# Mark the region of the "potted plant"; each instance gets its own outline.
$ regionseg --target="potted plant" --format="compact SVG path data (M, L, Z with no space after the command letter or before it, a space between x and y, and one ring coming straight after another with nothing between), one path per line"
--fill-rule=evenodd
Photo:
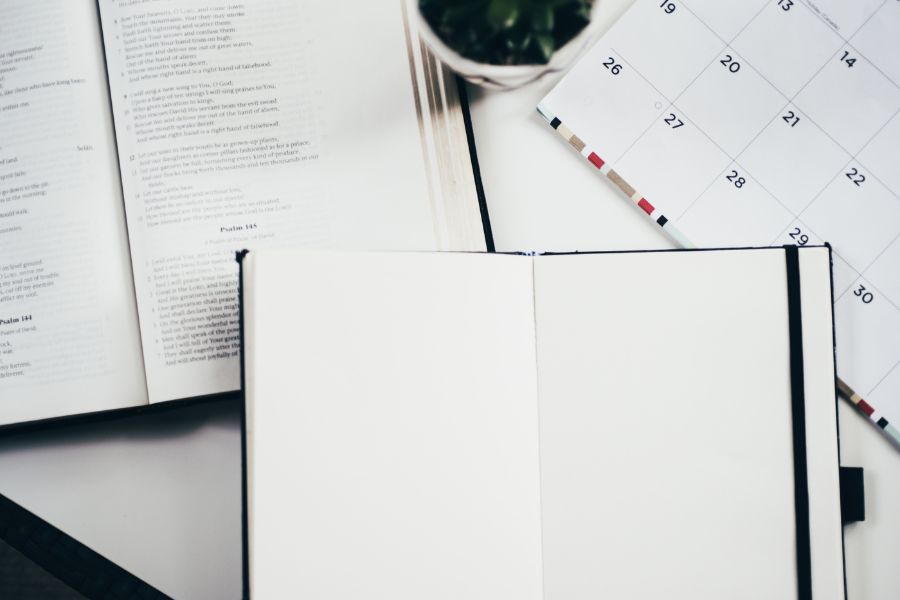
M562 70L590 43L590 19L598 0L418 0L420 34L438 58L471 82L493 88L507 88L520 86L535 80L547 73Z

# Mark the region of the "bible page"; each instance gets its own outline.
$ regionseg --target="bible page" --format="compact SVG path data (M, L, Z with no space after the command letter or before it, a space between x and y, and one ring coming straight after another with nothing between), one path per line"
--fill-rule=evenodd
M12 1L0 3L0 131L5 132L0 141L0 424L145 404L147 399L114 138L96 3L91 0Z
M236 390L239 384L236 250L280 245L324 248L433 250L444 248L439 207L430 198L421 127L411 76L411 41L402 2L330 3L292 0L261 3L221 1L153 0L138 3L102 0L101 7L151 402Z

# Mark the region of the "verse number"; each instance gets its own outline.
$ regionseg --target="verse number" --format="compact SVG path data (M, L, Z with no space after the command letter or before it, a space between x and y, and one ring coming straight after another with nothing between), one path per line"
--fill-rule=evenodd
M858 169L854 167L849 170L845 175L848 179L858 187L861 187L861 185L866 179L865 175L859 173Z
M789 11L794 4L793 0L778 0L778 6L780 6L782 10L786 12Z
M672 14L676 9L676 5L673 3L666 0L662 0L664 1L659 5L667 14Z
M873 293L867 291L865 286L861 285L854 291L854 295L860 298L863 303L867 304L871 303L874 299Z
M804 234L799 227L795 227L789 232L789 236L800 246L806 245L809 241L808 235Z
M720 64L724 65L729 71L733 73L737 73L741 67L740 63L734 60L730 54L726 54L724 59L720 60Z
M856 62L857 58L850 57L849 51L845 50L840 60L847 65L848 68L853 67Z
M684 126L684 122L680 119L673 113L669 113L668 117L664 119L664 122L669 125L673 129L678 128Z
M732 182L735 187L739 189L745 185L746 181L744 177L740 176L737 170L731 170L730 174L727 175L726 178L729 182Z
M794 111L789 111L784 115L782 117L783 121L787 123L792 127L795 127L799 121L799 117L795 115Z
M604 67L611 71L612 75L618 75L622 69L622 65L616 62L616 61L613 57L609 57L608 60L602 63Z

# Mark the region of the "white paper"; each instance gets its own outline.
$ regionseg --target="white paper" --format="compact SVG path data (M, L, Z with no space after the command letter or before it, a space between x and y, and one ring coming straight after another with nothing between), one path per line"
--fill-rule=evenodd
M531 261L520 257L467 254L331 254L261 251L245 260L247 413L251 587L254 598L279 598L285 594L325 600L350 598L525 600L541 599L540 498Z
M233 390L239 387L236 250L280 245L331 248L435 250L448 248L443 212L432 194L433 159L428 163L410 74L412 34L406 29L402 2L354 2L351 6L307 0L249 3L156 0L138 3L101 3L137 293L151 402Z
M88 0L14 1L0 5L0 183L0 424L145 404L147 400L109 101L106 85L96 3Z

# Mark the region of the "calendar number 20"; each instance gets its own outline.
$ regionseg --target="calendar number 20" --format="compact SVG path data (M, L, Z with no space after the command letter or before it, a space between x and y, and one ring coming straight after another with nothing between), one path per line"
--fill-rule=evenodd
M732 73L737 73L741 67L740 63L733 59L733 58L730 54L726 54L724 58L718 62L726 67Z

